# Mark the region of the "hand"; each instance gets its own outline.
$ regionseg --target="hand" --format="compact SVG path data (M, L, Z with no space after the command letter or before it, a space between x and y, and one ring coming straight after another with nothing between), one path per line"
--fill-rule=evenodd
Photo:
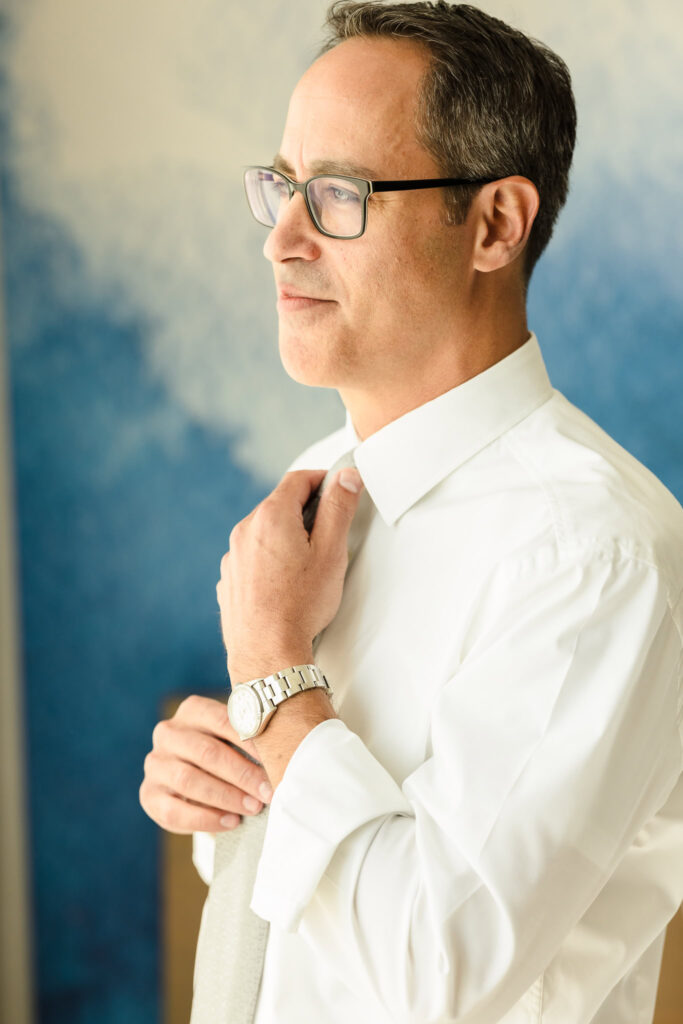
M332 620L339 607L347 564L347 534L363 488L356 469L342 469L323 492L310 538L303 524L302 508L325 474L323 470L287 473L274 491L234 528L230 536L230 549L221 562L221 578L217 586L223 636L232 683L247 681L293 665L312 661L312 641Z
M153 731L153 750L147 755L144 765L145 776L140 789L140 803L151 819L168 831L185 834L195 831L219 832L231 829L240 824L242 814L257 814L271 798L260 791L260 786L269 782L263 766L254 764L227 743L232 744L256 758L256 749L251 741L240 741L229 722L225 703L196 695L184 699L171 719L159 722Z

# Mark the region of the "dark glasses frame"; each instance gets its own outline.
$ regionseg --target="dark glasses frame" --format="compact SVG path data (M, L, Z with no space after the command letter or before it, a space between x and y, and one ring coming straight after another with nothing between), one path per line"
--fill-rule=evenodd
M463 185L484 185L500 179L493 177L475 179L463 178L405 179L375 181L353 176L331 172L317 174L301 182L295 181L276 168L258 165L250 165L244 169L244 184L250 209L257 222L271 229L275 225L259 219L256 215L249 199L247 177L250 171L263 171L277 175L288 184L290 201L296 191L302 195L311 220L318 231L327 237L343 240L351 240L359 237L364 233L367 223L367 203L373 193L414 190ZM355 235L339 235L328 231L319 223L310 200L308 190L311 183L322 178L331 178L341 181L347 181L357 186L362 204L362 220L361 229Z

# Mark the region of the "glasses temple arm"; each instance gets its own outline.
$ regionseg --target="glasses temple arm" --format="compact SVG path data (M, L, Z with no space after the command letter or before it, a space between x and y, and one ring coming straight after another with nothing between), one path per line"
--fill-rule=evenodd
M460 185L480 185L490 183L499 179L493 178L467 179L458 178L444 178L440 179L430 179L382 181L374 181L370 182L373 192L400 191L439 187L446 187Z

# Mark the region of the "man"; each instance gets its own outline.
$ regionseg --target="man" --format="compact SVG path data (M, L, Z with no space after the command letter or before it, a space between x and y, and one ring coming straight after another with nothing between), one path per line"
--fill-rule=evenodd
M551 387L525 312L526 286L566 196L576 118L568 73L554 53L468 5L342 3L329 13L330 43L295 88L275 166L246 172L251 212L271 228L265 246L278 289L280 354L288 373L303 384L337 388L347 409L346 426L305 452L269 497L232 531L217 590L232 688L296 666L315 665L334 691L331 701L322 682L282 702L252 738L241 742L221 704L194 696L156 730L140 798L152 818L171 831L219 833L272 801L250 906L270 924L256 1022L431 1022L579 1024L652 1020L664 930L682 899L681 675L683 511L655 478ZM348 451L354 462L328 479L309 538L302 512L329 468ZM349 528L361 502L366 519L347 570Z

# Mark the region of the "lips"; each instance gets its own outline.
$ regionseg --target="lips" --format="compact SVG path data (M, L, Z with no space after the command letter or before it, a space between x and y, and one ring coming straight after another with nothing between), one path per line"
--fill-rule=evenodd
M290 285L278 285L278 293L277 308L280 313L287 312L292 312L309 309L322 308L332 304L336 301L305 292L301 289Z
M309 299L315 301L332 301L289 286L280 286L278 289L278 298L287 300L292 299Z

